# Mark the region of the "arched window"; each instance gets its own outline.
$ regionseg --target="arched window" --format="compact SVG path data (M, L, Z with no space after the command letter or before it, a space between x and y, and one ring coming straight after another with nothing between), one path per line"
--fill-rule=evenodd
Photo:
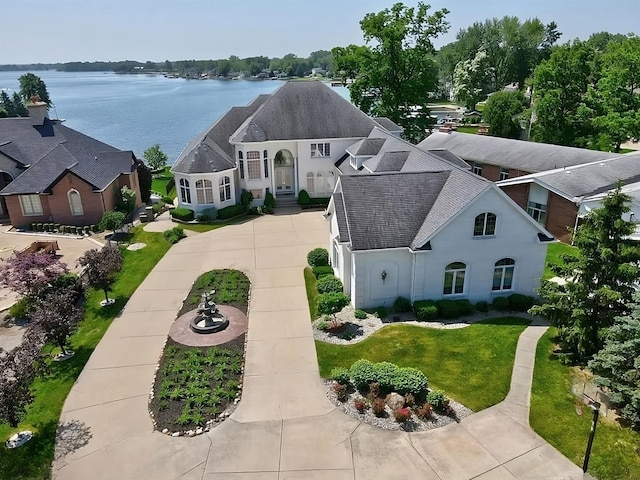
M463 294L464 292L465 282L466 264L459 262L453 262L446 266L444 280L444 286L443 293L444 295Z
M186 179L182 178L179 182L180 188L180 195L181 201L182 203L191 204L191 198L189 181Z
M225 176L220 179L219 184L219 190L220 202L224 202L231 199L231 188L230 177Z
M475 217L474 228L474 236L486 236L495 235L496 223L496 215L489 212L485 212Z
M78 191L73 189L68 191L68 199L70 207L71 215L74 216L83 216L83 209L81 197Z
M212 182L207 179L202 179L195 182L197 198L197 203L201 205L204 204L214 204L213 195Z
M493 291L510 290L512 289L515 264L515 262L512 258L504 258L495 263L492 288Z
M307 191L310 195L315 193L315 178L314 173L311 172L307 173Z

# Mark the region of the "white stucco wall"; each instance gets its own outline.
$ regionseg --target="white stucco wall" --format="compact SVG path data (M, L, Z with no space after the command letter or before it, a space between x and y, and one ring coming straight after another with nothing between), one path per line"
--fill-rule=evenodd
M228 170L223 172L190 174L178 173L174 173L175 182L178 201L178 206L190 209L197 213L208 208L214 207L218 210L222 208L236 204L236 191L234 170ZM197 198L196 182L204 179L212 181L213 199L214 204L198 204ZM221 202L219 192L219 181L223 176L228 176L231 182L230 189L231 196L230 200ZM180 186L180 179L184 179L189 180L189 186L191 197L191 203L187 203L182 201Z

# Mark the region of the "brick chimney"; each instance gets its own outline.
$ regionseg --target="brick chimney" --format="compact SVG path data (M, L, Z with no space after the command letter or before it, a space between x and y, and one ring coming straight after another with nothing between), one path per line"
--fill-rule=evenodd
M46 103L40 100L39 96L35 95L30 98L30 99L25 105L29 112L29 117L31 118L31 122L33 126L42 125L44 124L44 120L48 118L48 107Z

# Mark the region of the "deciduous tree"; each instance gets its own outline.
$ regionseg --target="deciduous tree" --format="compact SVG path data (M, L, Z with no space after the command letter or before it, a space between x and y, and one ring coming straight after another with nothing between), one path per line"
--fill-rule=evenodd
M612 401L619 409L619 413L633 425L640 428L640 296L636 294L633 302L629 306L630 311L628 315L616 319L614 324L611 328L603 349L599 351L589 363L589 367L596 376L595 381L598 386L606 388L607 393Z
M62 275L68 272L67 266L62 262L50 254L44 253L22 253L14 252L10 257L0 263L0 285L4 286L20 294L35 297L41 289Z
M485 86L487 85L488 75L488 58L486 52L481 49L477 53L473 59L460 62L455 67L453 79L453 96L455 100L464 104L469 110L475 110L476 104L486 96Z
M603 199L603 208L592 210L575 233L574 243L579 249L577 256L565 255L562 263L551 267L555 274L566 280L566 284L561 285L551 282L544 282L540 292L545 304L531 308L532 313L544 316L559 328L560 338L565 349L578 362L586 362L601 349L615 318L628 313L628 305L632 300L635 282L640 278L640 254L636 244L627 239L635 229L635 223L621 219L629 210L630 197L622 193L620 185Z
M31 315L32 323L29 328L36 329L41 335L45 343L54 343L61 348L63 355L67 353L65 346L66 346L68 338L76 329L84 317L84 310L77 305L78 300L73 291L67 291L58 289L51 292L36 301L33 311Z
M493 93L487 101L483 113L483 120L489 124L489 134L493 136L516 139L520 137L521 129L520 119L525 109L527 102L524 94L520 91L502 91Z
M416 7L407 7L401 3L377 13L368 13L360 23L365 42L372 46L361 47L353 46L332 49L335 60L335 68L353 81L350 87L351 100L367 114L387 117L403 127L405 137L413 141L418 141L424 138L426 128L432 124L427 107L429 92L437 91L437 68L435 64L432 39L448 30L449 24L444 19L449 10L441 9L429 16L429 6L419 1Z
M103 214L101 221L100 220L99 227L103 230L111 230L115 236L116 230L121 228L124 224L126 220L126 214L122 212L118 211L108 211Z
M118 246L107 245L100 250L94 249L88 251L78 260L78 264L82 266L87 277L89 285L95 288L102 289L105 295L105 303L110 303L108 296L108 292L115 281L115 276L122 268L123 258Z
M151 169L156 170L163 168L166 166L168 159L167 155L160 148L159 144L155 144L144 151L143 156Z
M45 82L39 77L32 73L27 73L19 77L20 91L20 96L23 100L25 102L29 101L33 96L38 96L42 102L45 102L49 108L53 104L50 98Z

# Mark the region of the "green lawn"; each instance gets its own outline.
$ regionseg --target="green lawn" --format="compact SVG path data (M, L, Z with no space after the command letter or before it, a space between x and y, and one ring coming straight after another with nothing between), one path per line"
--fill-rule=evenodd
M548 280L556 275L550 269L550 265L561 265L563 262L560 255L565 254L572 254L576 255L578 250L576 247L560 242L556 242L548 245L545 267L543 275L543 279Z
M530 423L533 429L577 465L582 466L592 418L591 411L571 393L572 379L575 369L563 365L553 353L556 329L551 327L538 343L531 398ZM640 433L623 427L601 416L597 428L588 471L600 480L640 480ZM581 406L582 416L576 414L576 405Z
M477 126L458 126L456 130L458 132L462 133L477 134L478 128Z
M316 341L316 346L321 376L328 377L335 366L350 367L357 359L364 358L375 362L388 361L403 367L417 367L429 377L430 387L445 390L447 395L475 411L479 411L503 400L509 389L514 358L518 337L526 327L528 321L514 316L497 319L489 319L461 329L433 329L401 324L387 326L363 341L352 345L337 345Z
M224 221L220 221L209 223L175 223L183 228L183 229L192 231L202 233L217 229L228 225L237 224L243 223L252 219L256 216L243 215L229 220Z
M311 268L309 267L305 267L303 272L304 276L307 299L309 306L311 320L315 320L318 316L317 307L317 298L319 294L317 290L317 280Z
M102 309L98 303L105 297L102 291L90 290L87 298L85 319L78 330L70 339L70 347L76 354L72 359L60 363L52 362L51 367L46 375L35 380L33 387L35 400L28 410L27 416L16 430L5 424L0 424L0 468L0 478L25 479L50 479L50 470L54 452L55 434L62 407L67 395L91 354L114 318L123 307L141 282L171 246L163 237L161 233L150 233L137 228L132 230L131 242L143 242L147 244L146 248L136 251L123 251L124 262L122 271L118 276L109 298L117 299L115 305ZM26 429L34 431L33 439L20 448L9 450L4 447L4 440L14 432Z
M172 188L171 192L167 193L166 188L167 185L173 177L173 176L168 165L161 174L153 174L151 190L158 193L162 195L169 195L175 197L176 193L175 186Z

